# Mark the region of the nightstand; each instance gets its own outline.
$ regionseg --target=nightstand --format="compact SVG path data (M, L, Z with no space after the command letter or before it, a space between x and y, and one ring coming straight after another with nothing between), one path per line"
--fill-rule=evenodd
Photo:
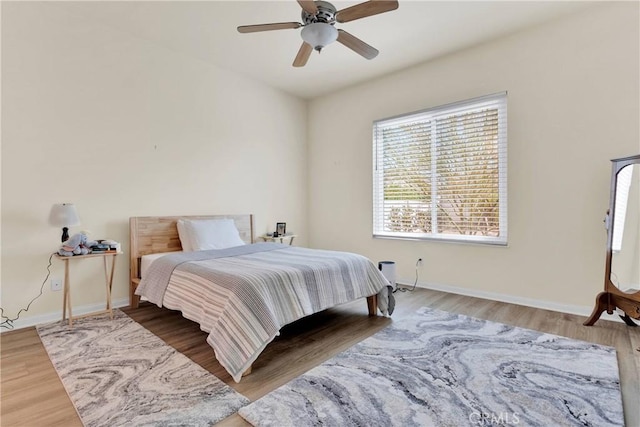
M289 245L292 245L294 238L298 236L294 234L288 234L281 236L275 237L267 235L260 236L261 239L265 242L285 243L288 238Z
M66 256L62 256L58 254L55 255L57 259L64 261L65 276L64 277L63 312L62 320L67 320L67 310L69 326L73 327L73 320L78 318L100 314L108 313L113 320L111 292L117 254L118 255L123 252L105 252L103 253L93 253L85 255ZM72 314L70 277L69 270L69 261L75 261L89 258L102 258L104 263L104 270L106 289L106 309L74 317ZM111 263L110 268L107 264L110 257Z

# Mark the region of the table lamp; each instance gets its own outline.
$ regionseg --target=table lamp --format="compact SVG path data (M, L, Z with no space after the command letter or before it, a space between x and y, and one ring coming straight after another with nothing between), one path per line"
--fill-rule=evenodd
M55 204L52 206L49 218L49 223L53 226L62 227L62 234L61 241L64 242L69 240L68 227L75 226L81 223L74 204L68 203L63 203L61 204Z

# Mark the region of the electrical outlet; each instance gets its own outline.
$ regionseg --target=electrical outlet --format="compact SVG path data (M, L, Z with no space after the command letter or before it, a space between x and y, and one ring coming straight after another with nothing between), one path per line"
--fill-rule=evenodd
M422 267L423 265L423 260L422 258L418 258L416 265L418 267Z
M58 291L62 290L63 284L62 285L62 280L59 278L52 278L50 283L51 285L51 290L54 291Z

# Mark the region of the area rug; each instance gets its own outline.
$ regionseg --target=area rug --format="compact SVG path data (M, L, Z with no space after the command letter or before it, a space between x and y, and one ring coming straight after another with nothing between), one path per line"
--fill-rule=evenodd
M119 310L114 310L114 320L106 316L82 318L74 321L73 328L69 328L66 321L37 326L37 330L53 364L84 425L89 426L208 426L227 417L250 401L185 356L174 349Z
M395 321L388 327L240 410L239 414L254 426L495 426L620 426L624 424L616 352L612 348L422 307L415 315Z

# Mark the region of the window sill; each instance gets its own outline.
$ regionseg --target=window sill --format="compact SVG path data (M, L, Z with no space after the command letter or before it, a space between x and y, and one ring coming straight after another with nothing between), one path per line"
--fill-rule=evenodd
M441 242L450 243L467 244L493 246L506 247L508 246L508 241L497 240L485 238L462 239L449 237L427 236L396 235L378 234L374 234L371 236L375 239L401 240L412 241L422 241Z

